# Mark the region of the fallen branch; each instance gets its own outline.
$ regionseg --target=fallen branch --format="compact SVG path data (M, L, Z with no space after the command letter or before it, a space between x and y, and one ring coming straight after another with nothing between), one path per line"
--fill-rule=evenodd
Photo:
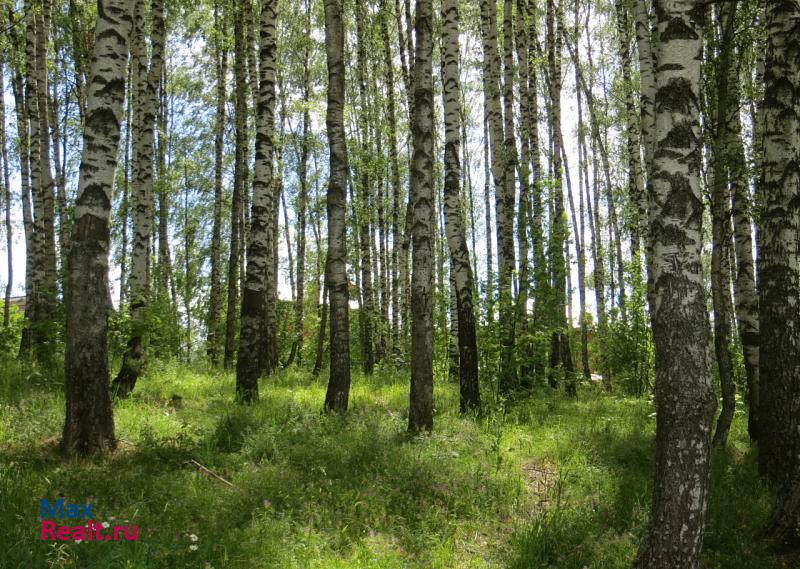
M190 459L187 463L191 464L197 468L202 472L207 475L216 479L232 488L242 491L242 489L232 483L216 473L206 467L194 459Z

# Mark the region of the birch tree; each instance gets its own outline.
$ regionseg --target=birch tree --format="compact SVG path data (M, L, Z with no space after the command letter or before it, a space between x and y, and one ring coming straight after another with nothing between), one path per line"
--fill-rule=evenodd
M130 0L99 0L94 49L91 65L91 79L88 85L84 140L70 251L67 292L65 374L66 412L62 446L66 454L92 454L116 448L116 442L110 393L107 346L108 278L109 222L113 183L117 160L124 98L129 36L132 28L134 2Z
M432 22L432 0L416 0L415 23L416 48L413 67L413 99L412 132L413 151L411 188L413 249L412 254L411 294L412 316L411 381L408 430L412 432L424 430L431 431L433 427L433 310L434 260L433 247L435 220L433 185L433 91L432 68L433 51Z
M117 396L125 397L132 391L144 367L147 338L146 308L150 299L150 258L153 221L153 202L154 134L155 120L158 104L158 87L163 69L164 35L164 4L162 0L154 0L152 4L152 30L151 34L152 54L148 59L145 38L145 7L143 2L138 3L134 12L134 29L131 42L132 64L135 71L132 76L136 78L134 101L133 149L134 153L133 180L133 240L131 269L129 279L132 330L123 359L122 367L111 385Z
M716 405L711 378L709 329L700 257L702 242L702 203L700 172L701 139L699 119L700 77L704 7L700 2L681 0L657 0L656 8L659 39L655 47L659 63L655 76L655 150L649 188L650 234L653 245L653 312L651 316L655 349L656 401L656 472L650 525L640 547L635 566L644 569L698 568L702 544L708 493L710 453L710 428Z
M222 313L222 294L221 285L222 263L221 255L222 237L223 166L224 152L224 139L226 119L226 89L228 58L225 43L227 25L224 11L217 0L214 5L214 28L213 35L215 55L216 89L216 98L214 152L214 201L212 227L209 308L207 319L207 353L212 363L218 363L222 330L221 323Z
M800 68L800 47L797 42L800 25L800 4L796 1L767 3L766 22L768 38L763 109L763 151L761 173L758 189L761 206L759 243L760 375L761 382L759 416L759 472L782 483L791 472L798 448L797 419L800 391L797 380L800 375L800 279L798 202L800 198L800 139L800 109L798 105Z
M515 151L508 147L512 140L505 132L500 86L500 59L497 43L497 16L495 3L488 0L481 0L481 32L483 44L483 69L486 93L486 104L491 155L491 171L495 189L495 208L499 266L498 293L500 304L500 321L502 340L500 383L502 391L510 391L516 383L516 367L514 355L515 319L513 308L512 278L515 267L514 257L513 218L514 213Z
M473 277L469 251L463 225L464 216L461 205L460 120L460 98L461 92L459 62L459 13L457 0L444 0L441 7L442 25L442 76L445 134L444 158L445 162L444 201L445 224L450 256L452 279L455 290L458 349L458 374L460 385L460 411L480 408L480 393L478 379L478 358L473 301Z
M349 295L346 265L347 261L346 236L346 192L348 161L343 112L345 95L344 30L340 0L324 0L325 26L325 42L328 79L326 128L330 150L330 161L327 200L328 226L328 247L326 265L326 283L330 304L330 372L324 407L325 411L345 412L348 406L350 383L349 321Z
M264 0L261 5L260 47L258 92L258 103L256 119L256 159L254 169L251 213L248 231L246 277L242 296L241 323L236 383L237 398L245 404L258 399L258 379L267 369L268 342L276 339L265 337L264 321L266 316L266 303L274 301L266 296L267 263L272 259L267 250L272 241L267 237L273 230L274 221L270 206L275 193L273 173L275 86L276 64L276 0Z
M228 265L227 285L226 320L224 356L224 366L227 370L232 366L236 352L235 335L237 319L237 306L239 302L239 285L241 238L241 225L245 186L248 176L248 133L246 59L244 40L245 8L238 2L234 7L234 123L235 150L230 219L230 245Z

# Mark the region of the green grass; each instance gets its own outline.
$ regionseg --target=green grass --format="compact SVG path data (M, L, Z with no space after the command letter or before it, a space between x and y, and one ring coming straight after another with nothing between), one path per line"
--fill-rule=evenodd
M406 437L407 376L383 371L369 380L354 376L350 410L345 417L321 415L325 381L300 372L283 372L262 382L260 403L244 408L234 405L232 375L155 363L130 399L117 404L115 415L120 448L114 455L95 461L63 461L55 448L63 419L64 402L58 382L7 362L0 385L0 568L76 567L99 568L421 567L481 567L607 569L630 567L647 520L652 474L654 421L651 401L605 395L592 387L581 387L577 402L544 388L527 398L478 418L459 417L456 386L441 381L436 386L435 433L414 438ZM758 482L741 412L736 417L728 451L715 456L703 567L768 569L788 566L789 561L776 558L754 537L769 513L772 494ZM60 496L79 503L93 495L96 519L139 525L139 542L52 543L39 540L38 499ZM192 459L231 483L233 487L199 470ZM183 398L175 408L172 396Z

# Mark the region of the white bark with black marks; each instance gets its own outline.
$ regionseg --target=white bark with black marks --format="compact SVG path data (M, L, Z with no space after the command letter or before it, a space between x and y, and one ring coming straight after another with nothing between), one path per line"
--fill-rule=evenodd
M134 0L100 0L95 35L95 46L91 66L91 80L88 86L87 107L78 191L71 242L67 295L65 373L66 413L62 444L66 454L90 454L114 449L116 445L110 392L107 348L108 284L109 223L123 109L129 37L131 32Z

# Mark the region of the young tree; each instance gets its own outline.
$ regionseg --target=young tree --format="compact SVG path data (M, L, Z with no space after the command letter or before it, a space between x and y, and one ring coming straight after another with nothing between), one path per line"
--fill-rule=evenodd
M716 86L716 104L715 131L712 143L712 213L712 241L711 282L713 313L714 347L722 394L722 409L716 425L713 441L715 447L725 447L735 411L735 384L733 378L733 363L730 351L732 311L733 307L730 290L731 274L729 261L732 235L729 181L729 132L732 109L738 114L739 100L731 98L733 87L731 80L736 81L734 54L734 28L738 2L732 1L720 6L718 18L719 52L715 62Z
M30 186L33 208L34 246L27 255L26 262L31 268L31 289L26 289L32 309L31 316L27 319L30 327L29 344L23 343L21 353L33 349L38 360L45 362L51 357L55 338L53 325L55 317L57 285L54 216L53 176L51 167L48 75L47 70L47 56L49 43L51 6L49 0L26 0L25 5L27 17L25 21L25 99L29 133Z
M394 67L391 45L388 29L389 11L386 0L382 0L382 12L380 20L381 32L384 38L384 63L388 122L389 160L392 197L391 230L393 244L390 257L391 289L391 342L394 358L399 359L401 355L400 328L400 315L402 311L400 268L400 250L401 232L400 225L402 201L401 197L402 191L398 151ZM404 62L404 49L400 50ZM398 32L402 35L402 26Z
M311 13L310 0L306 1L306 31L307 37L303 39L302 92L303 101L302 124L298 170L299 184L299 192L297 198L297 210L296 214L298 219L297 236L297 292L295 300L295 337L289 359L290 363L294 358L301 364L304 337L303 330L303 324L305 293L306 245L307 212L308 206L308 166L311 120L309 109L311 103L310 54L309 44L311 32Z
M434 268L433 247L435 220L433 185L433 92L432 69L433 49L432 26L432 0L416 0L416 18L415 23L416 49L413 67L413 105L412 128L413 153L411 191L412 197L412 237L413 241L411 287L412 320L411 381L408 430L412 432L424 430L431 431L433 427L433 306Z
M209 310L207 320L207 353L213 365L218 363L221 336L222 300L221 280L222 266L221 252L222 238L223 167L224 151L224 138L226 119L226 91L228 52L225 41L227 27L224 9L217 0L214 4L214 29L212 33L214 41L216 81L216 107L214 149L215 159L214 196L209 297Z
M0 173L2 185L2 197L5 202L4 222L6 234L7 280L5 290L3 313L3 327L7 329L10 325L10 306L11 292L13 285L13 229L11 219L12 204L6 131L5 124L5 99L0 100L0 159L2 169ZM5 93L4 77L5 71L4 56L0 54L0 93Z
M92 454L116 448L110 392L107 347L108 274L109 222L113 183L116 168L124 97L129 38L132 26L134 0L99 0L84 132L84 139L74 223L71 239L67 293L65 373L66 413L62 444L66 454Z
M230 247L228 264L226 322L224 356L224 366L227 370L232 366L236 351L235 336L240 274L240 256L243 248L241 242L243 204L247 202L243 198L248 177L248 139L246 57L244 41L245 9L242 3L236 3L234 10L234 113L235 149L233 183L230 218Z
M655 106L656 144L649 189L650 231L653 247L654 310L651 316L655 349L656 401L657 416L655 481L650 526L641 544L635 566L642 569L697 568L702 543L708 494L710 451L710 430L716 404L711 378L709 325L706 309L701 260L703 207L700 174L701 137L699 120L700 78L704 5L700 1L658 0L656 7L658 35Z
M134 14L134 28L131 43L132 63L136 85L134 96L134 126L133 130L134 170L133 178L134 198L133 228L134 232L131 269L129 280L131 313L133 325L121 368L111 386L117 396L125 397L133 390L145 364L146 332L145 310L150 298L150 258L153 221L153 202L154 132L155 120L158 104L158 85L162 75L165 29L163 0L154 0L152 6L152 24L151 41L153 48L148 66L147 47L145 40L145 9L143 1L137 4Z
M497 16L495 3L489 0L481 0L481 32L483 43L483 68L491 152L491 170L495 185L499 279L500 323L502 330L502 345L500 385L502 390L510 391L516 383L516 367L514 355L515 317L512 304L512 281L515 268L513 230L515 174L514 169L516 151L508 147L514 139L504 132L504 121L500 90L500 58L497 45Z
M445 133L444 159L445 163L444 197L445 225L450 253L452 280L455 285L456 308L458 337L458 352L461 411L480 408L480 394L478 378L478 358L473 301L473 275L463 223L464 217L461 206L460 180L461 176L460 151L460 95L461 91L459 63L459 13L457 0L443 0L442 5L442 75Z
M326 125L330 151L330 163L327 201L328 223L328 246L326 266L326 284L330 301L330 373L324 407L326 411L346 412L348 406L350 381L349 324L349 296L346 263L346 192L348 161L343 115L345 94L344 31L340 0L324 0L325 24L325 40L328 75L327 108Z
M356 161L356 171L358 175L356 211L359 234L360 255L361 303L359 314L359 321L362 338L362 364L364 373L368 375L373 373L375 361L374 348L374 298L371 254L372 232L371 228L372 184L370 173L372 166L370 143L369 117L371 112L367 98L367 49L364 28L368 28L365 0L356 0L356 17L357 77L360 112L364 115L363 126L358 128L362 131L362 143Z

